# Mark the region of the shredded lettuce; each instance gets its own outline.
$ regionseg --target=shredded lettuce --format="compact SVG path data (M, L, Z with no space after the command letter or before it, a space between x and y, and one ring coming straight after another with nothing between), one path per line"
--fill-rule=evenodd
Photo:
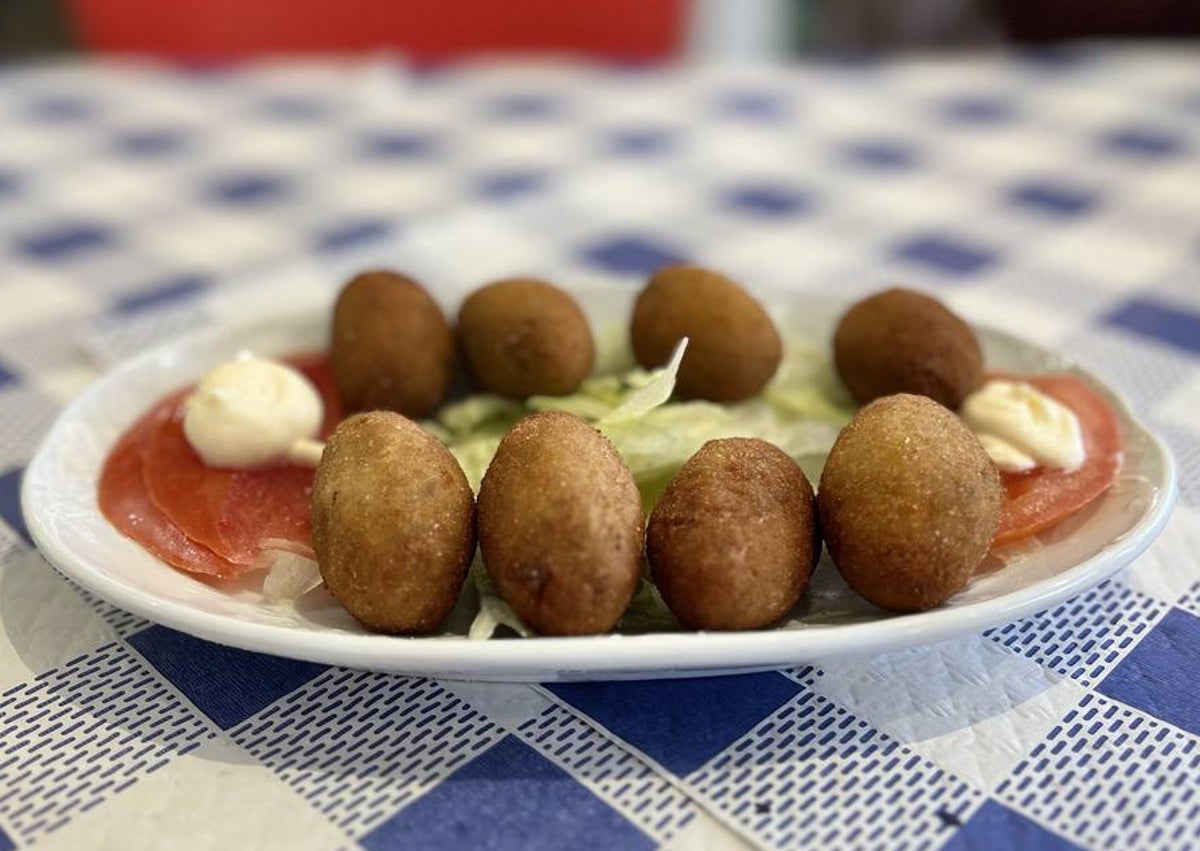
M503 436L519 418L532 411L557 410L573 413L594 425L612 441L632 471L648 512L682 465L709 440L731 437L757 437L781 447L814 479L841 426L850 420L854 409L822 351L803 340L789 340L777 375L758 397L734 405L702 401L670 401L688 340L681 340L667 365L650 371L634 368L624 333L603 335L603 365L572 394L559 397L535 396L522 403L482 393L445 406L425 427L450 448L476 492ZM470 638L489 638L503 625L524 636L531 633L499 595L478 558L470 573L479 598L479 611L470 630ZM652 584L643 577L638 592L621 622L622 630L641 631L679 628ZM609 372L617 363L626 368Z
M485 640L491 638L500 627L507 627L522 637L529 637L533 633L502 598L492 582L480 557L476 556L470 569L469 580L474 586L479 598L479 609L468 631L468 638L472 640Z
M593 376L612 376L630 372L637 367L630 342L628 325L614 324L600 330L595 336L595 360Z
M532 397L526 402L532 411L544 411L549 410L562 411L576 415L590 422L598 421L610 412L619 402L619 398L615 401L609 398L608 394L603 392L606 388L588 386L586 381L584 386L576 393L565 397L537 396Z
M667 364L663 367L649 374L646 381L632 391L618 406L602 417L597 424L601 429L616 427L636 421L668 402L674 390L680 366L688 345L688 338L684 337L676 346Z
M723 405L705 401L668 402L683 352L677 349L671 363L610 414L596 424L613 441L634 474L648 511L672 477L685 462L709 440L731 437L756 437L776 444L799 463L826 454L842 425L849 420L853 410L850 404L835 395L836 382L827 362L817 349L797 341L788 347L788 355L775 378L761 396L741 403Z
M423 423L425 429L446 444L462 468L473 490L477 493L484 474L503 436L527 410L521 403L490 394L478 394L445 406L438 412L436 420Z
M616 446L631 469L648 509L654 504L665 485L684 462L708 440L739 436L760 438L775 443L811 473L835 440L838 429L852 417L853 405L837 381L824 353L803 340L789 340L778 373L760 396L742 403L722 405L704 401L670 401L687 342L682 339L667 365L656 370L631 369L619 374L595 375L585 380L577 392L566 396L535 396L522 403L487 394L475 395L444 407L426 427L450 448L476 491L503 436L520 417L532 411L557 410L572 413L597 426ZM609 362L621 360L610 353Z
M505 433L526 411L521 403L490 394L478 394L445 406L437 414L436 425L455 439L476 437L483 433Z
M478 494L483 477L498 447L503 435L481 435L450 443L448 447L462 468L473 492Z
M806 340L789 340L784 358L774 378L763 391L762 398L781 417L816 419L830 422L840 426L849 421L855 410L854 402L841 384L823 353Z
M628 633L639 633L678 630L681 626L679 622L667 607L655 585L644 575L639 581L639 586L618 624L620 631Z

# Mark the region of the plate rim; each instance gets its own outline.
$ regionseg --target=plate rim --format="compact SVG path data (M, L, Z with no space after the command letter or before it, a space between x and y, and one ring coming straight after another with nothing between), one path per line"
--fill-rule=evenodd
M92 562L64 545L45 523L38 484L77 409L181 347L214 343L239 332L310 315L318 304L294 305L284 312L217 324L147 350L114 366L63 408L26 467L21 486L21 508L30 536L49 563L66 577L111 604L146 619L216 643L317 663L441 678L524 682L563 679L659 678L721 674L782 668L830 658L895 651L980 631L1047 608L1104 581L1144 552L1166 525L1178 497L1177 470L1173 456L1161 439L1137 416L1124 396L1057 352L983 323L969 323L975 328L1065 362L1067 368L1104 393L1122 418L1140 431L1164 473L1157 494L1133 526L1094 555L1053 576L992 599L861 623L807 625L799 628L732 632L684 632L474 641L458 636L409 637L334 631L315 633L281 625L246 622L221 613L208 612L132 587L108 574L99 559ZM800 293L777 294L784 301L808 300L848 305L850 301ZM625 291L626 287L592 285L579 291Z

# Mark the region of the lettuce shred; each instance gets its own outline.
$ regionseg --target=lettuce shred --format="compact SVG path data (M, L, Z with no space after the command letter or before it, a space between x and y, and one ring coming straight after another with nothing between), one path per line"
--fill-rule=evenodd
M529 637L532 633L500 595L489 577L481 559L477 556L472 564L468 578L468 584L473 587L478 596L478 611L469 629L468 638L472 640L485 640L490 638L502 627L506 627L521 637Z
M670 400L688 340L681 340L667 365L651 372L627 365L632 363L627 340L617 332L602 334L596 374L584 381L576 393L562 397L534 396L522 403L487 394L474 395L446 406L424 426L450 448L476 492L502 437L519 418L533 411L556 410L572 413L594 425L612 441L631 469L648 512L677 471L706 441L729 437L757 437L778 445L814 477L840 429L851 418L854 408L822 351L803 340L788 340L778 373L758 397L736 404ZM530 632L500 597L477 558L470 575L480 599L480 610L470 631L470 638L490 638L502 625L523 636ZM645 577L620 626L625 631L643 631L678 627L653 586Z

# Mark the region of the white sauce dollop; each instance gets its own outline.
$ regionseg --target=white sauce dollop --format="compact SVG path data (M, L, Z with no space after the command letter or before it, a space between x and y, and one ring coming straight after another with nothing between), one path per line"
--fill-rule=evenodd
M189 442L207 465L222 468L250 469L287 461L315 466L320 456L321 444L313 439L319 432L324 416L321 395L302 373L284 364L243 353L234 360L221 364L206 374L185 404L184 431Z
M992 379L966 398L959 410L960 417L979 439L985 450L1003 472L1022 472L1039 465L1069 471L1082 465L1086 453L1078 417L1071 409L1025 382Z

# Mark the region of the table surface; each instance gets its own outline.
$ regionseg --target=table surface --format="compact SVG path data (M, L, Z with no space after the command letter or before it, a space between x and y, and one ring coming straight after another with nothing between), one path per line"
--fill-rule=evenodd
M1194 847L1200 843L1200 115L1200 52L1136 49L775 68L657 70L510 64L409 73L398 61L259 65L220 70L86 64L0 68L0 846L219 848L827 848ZM933 290L959 311L1064 350L1120 388L1177 455L1181 502L1163 537L1128 571L1060 607L980 635L919 650L735 678L542 686L465 684L362 673L225 649L139 620L69 586L33 552L18 507L20 473L55 414L111 362L189 329L302 291L332 295L350 271L373 264L407 270L433 287L465 287L521 271L569 282L622 279L636 286L650 268L683 257L724 269L761 294L783 287L853 296L899 280Z

